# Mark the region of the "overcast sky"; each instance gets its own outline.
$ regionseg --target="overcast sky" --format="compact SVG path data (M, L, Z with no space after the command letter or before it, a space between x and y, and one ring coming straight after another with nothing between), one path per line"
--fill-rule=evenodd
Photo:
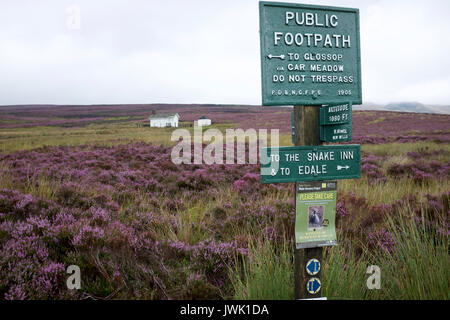
M0 104L87 104L112 103L192 103L261 104L259 29L258 0L163 0L28 0L0 0ZM360 8L363 103L383 103L403 101L417 101L429 104L450 104L450 0L371 0L363 1L303 0L299 3Z

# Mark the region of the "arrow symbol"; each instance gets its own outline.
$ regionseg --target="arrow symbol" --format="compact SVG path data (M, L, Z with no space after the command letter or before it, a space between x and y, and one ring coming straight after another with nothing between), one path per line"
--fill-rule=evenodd
M318 273L320 269L320 262L316 259L310 259L312 260L308 261L306 268L308 272L310 275L314 275Z
M285 55L282 55L284 54L278 56L270 54L268 56L269 59L275 58L279 58L279 59L283 60L285 59Z
M350 168L350 166L346 165L347 166L343 166L337 165L337 170L339 171L343 169L347 169L346 170Z
M312 291L317 292L320 287L321 286L319 281L316 279L315 278L312 284Z
M313 278L309 280L307 284L307 291L311 294L315 294L319 291L321 287L321 283L319 279L317 278Z

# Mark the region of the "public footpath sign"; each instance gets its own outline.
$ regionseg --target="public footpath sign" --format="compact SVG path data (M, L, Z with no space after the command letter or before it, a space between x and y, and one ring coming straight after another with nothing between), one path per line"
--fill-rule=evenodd
M346 103L350 101L355 104L362 104L359 17L359 9L298 4L267 2L262 1L259 6L260 20L260 39L262 78L262 99L263 105L318 105L336 103Z
M317 181L337 179L360 178L360 145L334 145L322 146L319 145L315 146L300 146L269 148L261 148L261 171L262 183L277 183L303 181Z
M362 104L362 98L359 23L359 9L272 2L263 1L259 4L262 94L262 105L294 105L295 117L291 116L293 147L262 148L260 153L261 157L261 175L263 183L284 183L295 182L296 219L295 224L295 255L294 278L296 299L303 298L321 298L321 277L322 246L337 245L335 224L337 181L330 180L360 178L360 145L334 145L322 146L322 142L337 142L350 141L352 137L352 104Z

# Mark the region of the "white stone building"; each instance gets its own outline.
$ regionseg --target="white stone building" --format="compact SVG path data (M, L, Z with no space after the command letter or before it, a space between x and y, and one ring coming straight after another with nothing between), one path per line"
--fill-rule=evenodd
M211 119L210 119L205 116L203 116L199 118L196 123L198 127L199 126L210 126L211 124Z
M178 127L178 123L180 117L178 113L175 113L171 114L156 114L149 117L150 125L150 127L160 127L158 128L165 127Z

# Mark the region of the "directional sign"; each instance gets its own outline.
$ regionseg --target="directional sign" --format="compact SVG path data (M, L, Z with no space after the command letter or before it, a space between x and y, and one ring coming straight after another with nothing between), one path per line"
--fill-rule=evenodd
M319 273L320 269L320 261L317 259L313 258L308 261L306 265L306 270L309 275L315 275Z
M270 148L261 148L261 171L262 183L275 183L305 181L316 181L338 179L360 178L360 145L331 145L327 146L301 146Z
M320 291L321 287L321 283L320 279L314 277L309 280L306 285L307 292L310 294L316 294Z
M260 5L260 29L262 84L262 97L263 105L319 105L333 103L346 103L350 101L357 105L362 103L359 25L359 9L285 3L266 2L262 1Z
M352 106L351 102L346 104L324 106L320 108L320 125L330 125L341 124L352 123Z
M351 123L346 124L330 125L320 126L320 140L326 142L340 142L351 141L352 139L352 123Z

